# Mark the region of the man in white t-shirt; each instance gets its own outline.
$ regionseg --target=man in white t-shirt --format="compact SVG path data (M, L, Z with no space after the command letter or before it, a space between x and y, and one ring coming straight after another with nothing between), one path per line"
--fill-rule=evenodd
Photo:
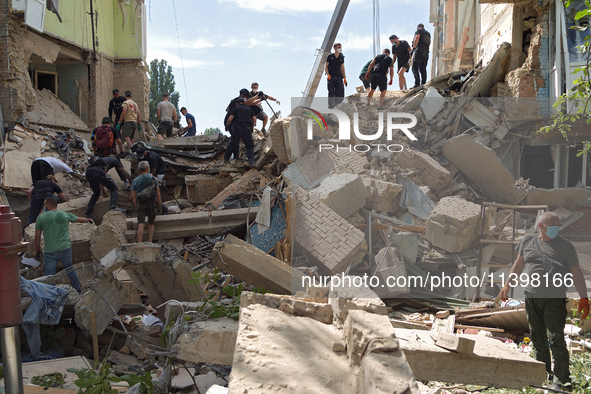
M159 123L157 134L158 139L162 140L164 135L166 135L166 138L172 138L173 125L177 122L178 118L177 112L175 107L169 100L169 93L163 93L162 96L162 101L158 103L157 108L157 119Z
M31 166L31 172L32 182L34 183L39 180L45 180L48 175L54 175L60 172L65 172L70 174L81 181L84 177L76 173L70 168L65 164L65 159L61 157L60 158L48 157L43 157L38 159L34 160Z

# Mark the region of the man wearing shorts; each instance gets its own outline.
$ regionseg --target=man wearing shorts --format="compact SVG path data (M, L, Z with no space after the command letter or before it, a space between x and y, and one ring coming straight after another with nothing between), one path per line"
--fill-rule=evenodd
M379 87L380 91L380 95L378 109L379 110L383 109L383 105L387 88L387 85L391 85L393 81L393 61L390 56L390 49L384 49L382 54L376 56L369 66L366 76L370 78L371 88L368 94L367 105L370 105L375 89ZM390 82L387 81L387 75L388 69L390 72Z
M138 105L132 99L132 94L129 90L125 92L126 101L122 105L123 110L116 128L117 131L121 130L121 133L129 149L134 143L133 137L136 129L141 130L141 119ZM122 127L120 123L124 122Z
M177 121L178 117L177 112L175 107L169 100L169 94L165 92L162 96L162 101L158 103L157 108L157 119L159 122L157 133L157 138L160 140L164 139L163 136L166 135L166 138L172 138L173 126Z
M393 45L392 46L393 61L398 60L398 70L399 84L400 90L406 90L407 88L406 80L404 75L409 69L410 52L413 50L406 40L399 40L396 35L390 36L390 40Z
M259 91L259 85L256 81L251 84L250 98L257 98L262 101L265 100L269 100L277 102L280 105L279 101L273 97L265 94L261 91ZM263 126L261 130L264 133L266 133L266 126L268 122L268 115L263 111L261 103L255 104L250 106L254 113L257 119L263 121Z
M143 242L143 238L146 216L148 219L148 242L152 242L154 231L154 224L157 207L161 207L161 198L157 180L150 174L150 164L146 161L142 161L138 163L138 171L140 175L134 179L131 188L131 193L130 198L133 204L137 209L138 231L137 236L138 242ZM142 194L148 194L147 200L140 201ZM148 187L150 191L155 188L155 193L144 193Z

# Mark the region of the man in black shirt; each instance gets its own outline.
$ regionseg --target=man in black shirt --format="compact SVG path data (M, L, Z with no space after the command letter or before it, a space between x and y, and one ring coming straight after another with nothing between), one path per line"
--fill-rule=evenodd
M426 69L429 56L430 34L424 28L424 24L419 24L415 33L413 40L413 62L412 67L415 83L414 88L426 83L427 73Z
M230 155L237 150L241 139L243 141L246 148L248 160L250 166L255 166L254 155L254 143L252 137L252 131L256 123L256 117L252 109L245 104L245 102L240 102L231 112L227 121L227 125L233 124L233 132L232 137L225 154L224 161L226 162L230 159Z
M126 101L125 97L121 96L118 89L113 89L113 97L109 103L109 110L108 108L109 117L114 124L118 124L122 110L122 104ZM113 122L113 114L116 116Z
M392 85L393 79L393 61L390 56L390 49L384 49L382 54L376 56L369 66L366 74L366 78L370 78L371 88L369 92L368 91L367 105L370 105L375 89L379 87L380 91L378 110L381 110L384 102L387 88L387 85ZM388 69L390 72L390 82L387 81L387 77Z
M151 151L147 151L142 147L138 147L136 151L140 161L148 161L150 165L150 173L158 179L159 183L162 183L167 169L166 165L162 158L156 153Z
M344 63L344 56L342 53L342 47L340 43L335 43L333 47L336 53L332 54L329 54L326 61L324 69L327 76L328 96L328 104L329 108L333 108L337 105L341 103L344 96L344 88L347 84Z
M400 90L406 90L407 88L405 76L404 74L409 71L409 67L410 53L412 49L406 40L399 40L396 35L390 36L390 41L393 45L392 46L392 55L393 61L398 60L398 69L397 71L399 79L399 86Z
M233 154L234 159L240 160L239 155L239 144L232 144L233 132L233 123L228 123L228 119L233 109L239 104L243 102L249 107L257 105L261 103L260 97L256 96L251 98L250 92L245 87L239 91L239 96L233 99L229 104L226 109L226 113L224 121L225 130L229 132L231 136L230 142L226 149L226 153L224 156L224 161L229 161ZM231 144L234 150L233 152L229 150Z
M28 191L28 196L30 203L30 211L27 226L35 222L43 206L45 198L52 197L55 192L62 202L68 202L67 198L65 197L61 188L56 184L57 181L54 175L47 175L45 179L35 181Z
M251 84L251 90L249 93L249 98L258 98L261 102L267 100L275 101L280 105L279 101L273 97L265 94L261 91L258 91L259 85L256 81ZM261 130L264 133L266 133L266 125L268 121L268 115L264 111L261 104L256 104L250 106L254 113L256 118L263 121L263 126Z
M87 205L87 209L84 217L89 218L93 218L93 210L101 194L101 185L110 190L110 209L113 210L117 209L118 197L118 188L107 172L112 168L116 168L119 176L124 181L129 181L130 177L119 160L111 157L99 158L97 155L88 160L90 164L87 168L86 177L93 192L93 193Z

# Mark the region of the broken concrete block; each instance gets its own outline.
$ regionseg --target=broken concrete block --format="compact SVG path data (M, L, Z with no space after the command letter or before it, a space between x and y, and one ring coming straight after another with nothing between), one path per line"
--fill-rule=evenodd
M309 195L303 188L295 186L295 195L297 200L296 241L295 250L309 257L313 265L317 265L323 272L333 274L344 271L347 266L360 260L364 254L359 252L367 248L364 233L352 225L314 197Z
M395 334L417 380L440 381L452 383L520 389L527 386L541 386L546 378L545 364L534 359L528 355L509 348L501 342L491 338L476 336L466 336L476 341L473 354L460 354L436 346L430 332L395 328Z
M424 185L428 186L433 194L437 194L449 186L451 179L451 175L449 171L442 166L428 154L410 149L405 149L397 155L396 161L399 167L406 171L413 170L417 172L408 178L415 182L419 186Z
M192 276L192 267L185 261L177 256L167 259L161 256L161 245L144 242L146 243L127 244L122 245L120 249L116 249L107 254L100 263L107 274L117 269L122 268L127 272L134 285L148 297L151 304L156 306L172 299L180 301L201 301L204 296L202 288L191 282Z
M290 127L291 117L286 118L282 118L276 119L271 126L269 130L269 136L272 141L273 150L279 160L280 163L289 164L291 160L291 151L288 144L286 144L286 136Z
M376 294L382 298L394 298L399 295L408 293L410 291L408 286L406 268L402 255L396 247L391 246L381 249L378 253L375 258L376 263L379 268L375 275L380 279L380 284L375 289Z
M559 207L563 207L568 210L574 212L580 205L591 197L591 192L583 188L545 189L531 187L527 189L527 195L524 201L525 205L548 205L550 211Z
M181 335L172 349L178 353L176 357L182 360L196 363L203 362L215 364L232 365L238 328L238 322L233 319L225 318L218 319L209 319L208 321L196 322L193 324L188 332Z
M122 244L127 243L127 240L125 236L126 226L126 216L123 212L111 211L104 215L102 223L96 227L92 238L90 242L90 250L94 259L99 260L105 255L113 249L121 247Z
M198 174L196 175L189 175L185 176L185 182L187 193L187 200L192 203L202 204L214 198L233 182L232 177L219 175L220 176L215 176L204 174Z
M555 209L552 212L558 215L561 224L565 222L571 217L573 213L563 207L559 207Z
M246 307L252 304L260 304L298 316L307 317L316 320L325 324L331 324L333 320L333 311L331 305L327 303L310 302L304 299L298 299L293 297L270 294L261 294L250 292L241 292L240 308Z
M400 200L400 196L402 189L402 185L390 182L363 176L362 180L369 194L366 199L365 204L366 208L381 212L387 212L395 214L401 209L399 204Z
M303 275L298 271L292 270L290 266L246 242L232 235L228 235L224 240L215 244L212 254L212 258L215 265L224 270L239 278L243 281L258 288L262 286L267 291L282 294L290 294L303 289L302 284L302 279Z
M350 369L346 354L333 352L333 344L342 340L342 332L332 325L324 324L312 319L293 315L259 304L253 304L240 309L239 328L229 384L229 394L258 393L277 392L287 394L315 393L333 394L356 393L355 372Z
M438 332L432 335L435 342L435 345L440 347L460 353L465 354L472 354L475 345L475 341L473 339L462 337L458 335L451 334L443 332Z
M455 196L442 198L432 212L426 226L426 238L435 246L443 249L451 253L458 253L474 246L480 237L480 230L481 224L480 215L481 207L478 205Z
M215 208L219 208L222 203L228 196L239 193L244 193L255 178L260 178L260 174L256 169L252 168L235 181L229 186L224 188L218 195L213 198L210 202Z
M96 225L89 223L69 223L69 230L70 238L72 249L72 257L73 263L87 262L92 260L90 245ZM30 242L26 257L35 257L35 224L33 223L26 228L24 238L26 242ZM43 237L42 235L41 245L43 250L44 242Z
M446 99L441 96L434 87L429 87L428 91L421 102L420 106L424 114L427 121L428 122L443 109Z
M323 179L319 186L309 193L317 198L340 216L345 219L349 217L364 207L367 197L369 193L359 175L346 173L334 174Z
M420 394L419 388L413 372L404 355L395 336L393 328L387 316L373 314L359 310L350 311L344 326L344 335L350 364L354 366L360 366L359 375L357 383L357 393L378 393L383 394L395 392L399 393Z
M80 198L72 199L65 203L58 204L58 210L74 214L76 216L81 217L85 214L88 204L89 198L85 197ZM103 216L109 211L110 207L110 197L104 197L101 195L94 208L93 213L95 217L95 222L101 223Z
M354 310L362 310L376 314L386 315L392 311L379 297L375 292L368 287L364 285L363 277L345 276L341 276L341 283L333 287L329 294L329 301L332 307L334 318L334 324L340 327L346 321L349 311Z
M317 154L313 153L299 158L294 162L288 165L286 169L282 173L285 180L288 185L298 185L306 189L311 187L316 184L329 174L334 168L333 160L328 152L322 152Z
M85 292L75 306L75 315L74 319L76 323L87 335L92 333L91 315L91 311L95 311L96 315L96 322L98 335L102 334L109 325L119 308L124 304L127 297L127 292L119 282L109 273L101 273L95 283L90 286L91 290Z

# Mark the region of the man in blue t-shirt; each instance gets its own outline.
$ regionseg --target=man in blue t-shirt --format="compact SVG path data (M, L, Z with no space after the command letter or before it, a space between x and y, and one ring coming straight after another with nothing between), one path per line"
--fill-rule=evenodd
M183 136L184 137L188 137L197 135L196 134L196 126L195 119L193 115L189 113L185 107L182 107L180 111L185 118L187 122L187 127L183 129L187 131L186 132Z
M157 212L157 208L162 206L161 197L158 182L150 173L150 163L147 161L140 161L138 164L138 171L140 175L133 180L131 188L131 193L130 198L133 204L137 209L138 230L137 234L138 238L138 242L143 242L143 238L146 216L148 219L148 242L152 242L154 233L154 223Z

